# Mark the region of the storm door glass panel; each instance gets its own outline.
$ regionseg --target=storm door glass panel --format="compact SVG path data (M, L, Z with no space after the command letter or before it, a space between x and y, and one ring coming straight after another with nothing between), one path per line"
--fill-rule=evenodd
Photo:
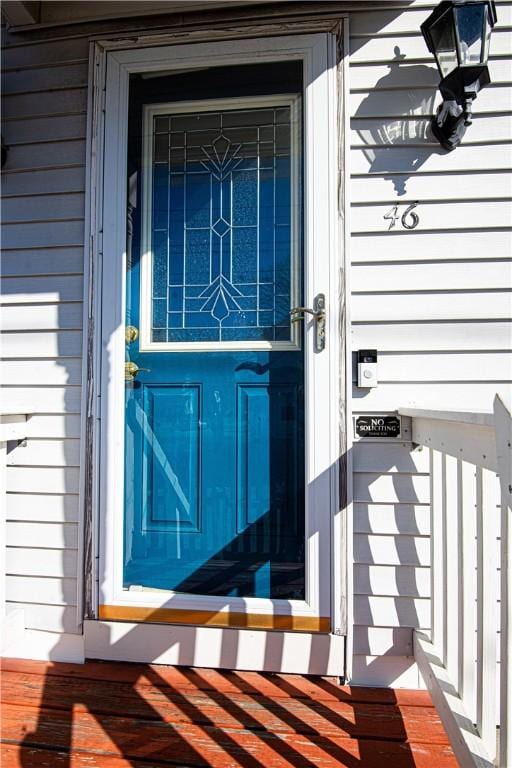
M169 107L148 107L146 117L151 192L153 200L152 218L147 227L148 249L152 254L150 331L148 343L261 342L296 345L295 329L290 322L290 309L296 304L297 236L295 232L297 158L298 127L296 98L273 105L271 99L262 107L245 107L241 104L231 109L169 113Z
M293 94L227 98L214 102L144 103L146 83L134 91L129 146L130 190L126 325L142 329L139 336L127 334L126 361L140 369L126 382L124 588L134 592L153 590L208 596L305 599L304 422L304 357L297 324L290 324L290 309L301 301L301 162L299 81ZM269 69L267 92L274 84L275 68Z

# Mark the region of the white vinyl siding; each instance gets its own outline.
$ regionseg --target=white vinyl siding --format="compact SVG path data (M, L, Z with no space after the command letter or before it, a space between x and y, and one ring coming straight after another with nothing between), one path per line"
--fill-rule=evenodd
M8 454L6 515L7 519L6 590L8 609L23 608L27 628L49 632L80 633L78 612L78 511L82 346L85 151L88 41L71 41L5 47L3 65L3 137L10 150L3 170L2 235L2 400L4 405L12 404L33 415L29 420L27 441Z
M474 102L474 124L468 128L461 147L447 155L425 130L439 99L437 70L421 36L420 26L435 4L419 0L405 10L355 11L350 15L350 111L351 285L352 349L377 348L379 352L378 387L369 391L353 386L353 413L392 412L407 405L437 409L491 410L494 393L504 389L512 378L511 339L512 294L511 211L512 126L511 3L497 3L499 25L492 36L490 67L492 83ZM428 452L416 451L405 433L403 441L358 440L354 445L354 676L359 683L413 683L412 628L430 626L429 528L430 524ZM412 202L420 222L413 231L403 228L399 217L392 230L384 217L397 204L400 218Z

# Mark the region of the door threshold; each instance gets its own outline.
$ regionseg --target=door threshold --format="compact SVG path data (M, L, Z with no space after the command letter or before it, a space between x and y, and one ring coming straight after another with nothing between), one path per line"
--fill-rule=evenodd
M343 675L345 636L303 632L272 631L204 626L181 626L170 624L155 624L120 621L86 620L84 626L85 658L237 670L337 676Z

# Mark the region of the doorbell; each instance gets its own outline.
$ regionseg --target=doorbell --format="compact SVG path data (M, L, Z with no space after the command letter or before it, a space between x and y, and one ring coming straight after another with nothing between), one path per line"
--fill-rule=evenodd
M376 387L378 383L377 376L377 350L370 350L366 349L357 351L357 386L363 388L369 388Z

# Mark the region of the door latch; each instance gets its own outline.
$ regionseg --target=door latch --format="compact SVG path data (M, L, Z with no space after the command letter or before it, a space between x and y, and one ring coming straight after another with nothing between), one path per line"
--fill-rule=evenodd
M315 322L315 348L317 352L323 351L326 343L326 317L325 294L321 293L315 297L313 304L313 308L301 307L295 307L290 312L290 318L292 323L298 322L305 319L305 315L308 314L312 316Z
M125 364L125 381L133 381L137 375L141 372L145 371L146 372L150 372L151 369L140 367L136 363L128 360Z

